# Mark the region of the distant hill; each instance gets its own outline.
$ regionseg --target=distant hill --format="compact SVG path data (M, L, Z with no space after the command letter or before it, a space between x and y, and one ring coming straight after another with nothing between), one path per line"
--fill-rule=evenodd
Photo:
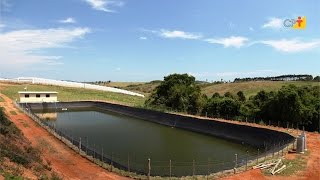
M228 91L235 94L239 91L243 91L247 97L254 95L261 90L270 91L274 91L279 89L285 85L293 84L297 86L302 86L307 85L316 86L316 85L320 86L320 82L308 81L269 81L263 80L265 81L250 81L246 82L224 83L216 83L218 82L210 83L202 81L196 82L201 88L203 93L211 97L216 92L222 95ZM162 82L159 80L148 82L111 82L105 86L119 87L128 90L143 94L147 96L151 94L151 92Z
M320 82L304 81L251 81L247 82L228 83L218 84L208 84L201 86L203 88L201 88L203 93L209 96L211 96L216 92L222 95L227 92L230 92L235 94L239 91L243 91L245 95L245 96L249 97L256 94L261 90L270 91L274 91L279 89L283 86L286 85L293 84L297 86L302 86L306 85L315 86L317 85L320 86Z

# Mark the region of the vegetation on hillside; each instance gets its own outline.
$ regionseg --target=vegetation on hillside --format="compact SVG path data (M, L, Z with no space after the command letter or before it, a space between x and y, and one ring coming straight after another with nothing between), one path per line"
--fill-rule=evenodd
M125 87L122 87L125 89L131 91L138 92L142 93L146 95L150 95L156 87L160 85L161 81L157 80L153 81L151 81L146 83L134 84L129 85Z
M47 179L50 177L55 179L59 179L55 173L51 171L50 165L42 161L39 150L32 147L28 141L23 135L19 129L9 120L8 120L1 107L0 108L0 175L4 176L7 179L23 179L24 172L27 168L29 172L40 179Z
M199 114L216 117L243 119L256 119L266 124L270 121L273 123L279 123L284 126L288 123L303 126L310 131L319 131L320 107L320 86L304 86L298 87L294 85L283 86L280 90L267 92L263 90L247 99L242 91L236 93L227 92L223 95L216 93L209 98L205 95L201 94L200 87L195 82L195 78L186 74L174 74L165 77L161 83L154 91L146 102L146 106L161 109L165 109L194 114Z
M320 76L316 76L314 79L312 75L304 74L300 75L284 75L272 77L262 77L244 78L235 78L234 82L254 81L310 81L314 80L316 81L319 77Z
M218 93L222 95L228 92L235 94L239 91L242 91L246 97L247 99L251 96L256 95L259 91L263 90L267 92L276 91L277 91L283 86L291 85L292 84L298 87L305 86L319 86L320 84L319 82L311 81L249 81L247 82L228 83L212 84L212 83L205 85L201 85L202 93L206 94L207 96L211 96L215 93Z

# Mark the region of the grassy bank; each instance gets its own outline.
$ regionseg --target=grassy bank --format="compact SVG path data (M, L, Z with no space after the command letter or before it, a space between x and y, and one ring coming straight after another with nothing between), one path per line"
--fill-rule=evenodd
M56 91L59 93L58 96L58 101L65 101L88 100L97 100L106 101L123 104L131 106L139 106L143 104L145 100L145 98L117 93L100 91L81 88L74 88L57 86L45 85L23 84L10 84L10 86L6 86L5 84L1 92L6 95L13 100L18 99L18 91L23 91L26 86L28 91Z
M25 138L23 134L6 116L1 106L0 109L0 164L0 180L2 175L6 179L26 179L23 174L28 171L28 176L33 175L31 176L39 177L39 179L60 179L56 175L51 168L50 163L44 162L40 156L40 150L31 146L29 141Z

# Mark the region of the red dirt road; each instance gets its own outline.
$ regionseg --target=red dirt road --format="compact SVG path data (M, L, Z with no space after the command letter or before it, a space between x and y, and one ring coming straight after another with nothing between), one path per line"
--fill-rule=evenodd
M26 138L30 141L32 146L40 149L43 158L45 162L50 162L52 169L60 175L64 179L68 179L72 180L81 179L89 180L92 179L96 180L100 179L107 180L125 180L130 178L123 177L103 169L97 165L84 158L69 148L41 127L39 126L31 119L26 115L22 113L17 109L9 98L1 94L0 95L5 102L0 102L0 106L4 107L6 113L8 117L23 133ZM16 115L11 114L10 111L14 111L18 114Z

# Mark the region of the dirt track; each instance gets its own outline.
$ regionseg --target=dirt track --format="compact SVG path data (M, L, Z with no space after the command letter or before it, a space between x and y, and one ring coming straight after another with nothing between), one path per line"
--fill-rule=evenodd
M0 106L4 107L7 115L12 122L22 131L24 135L31 143L33 147L37 147L41 150L42 156L44 160L51 163L52 169L60 175L64 179L70 179L74 180L79 179L83 179L87 180L91 179L98 180L96 179L113 180L124 180L128 178L120 176L111 172L109 172L98 166L94 164L88 160L82 157L51 135L45 130L39 126L31 119L26 115L22 113L15 107L10 99L4 95L0 94L4 101L5 102L0 102ZM18 115L12 115L9 111L15 111Z

